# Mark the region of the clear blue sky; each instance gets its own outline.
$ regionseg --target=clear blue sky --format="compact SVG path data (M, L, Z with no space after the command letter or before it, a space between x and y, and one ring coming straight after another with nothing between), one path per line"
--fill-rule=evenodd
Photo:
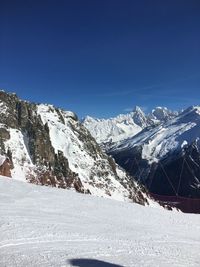
M141 106L148 110L155 106L166 106L172 109L179 109L194 104L200 104L200 0L186 0L157 0L147 1L139 0L74 0L28 0L20 1L0 0L0 88L16 93L22 98L33 101L49 103L75 111L81 118L87 114L98 117L108 117L124 112L137 105Z

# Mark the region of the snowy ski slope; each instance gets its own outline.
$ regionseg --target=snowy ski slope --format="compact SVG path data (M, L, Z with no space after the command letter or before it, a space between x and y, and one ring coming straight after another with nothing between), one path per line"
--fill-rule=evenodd
M80 194L67 190L38 186L11 179L0 177L0 267L20 267L39 266L43 267L56 266L76 266L85 267L93 266L110 267L125 266L129 267L144 266L169 266L190 267L199 266L200 258L199 250L200 246L200 219L199 215L188 214L149 207L145 207L135 204L127 203Z

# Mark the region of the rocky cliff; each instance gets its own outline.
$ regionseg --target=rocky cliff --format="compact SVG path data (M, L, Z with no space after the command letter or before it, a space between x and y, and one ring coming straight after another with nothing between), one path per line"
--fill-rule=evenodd
M112 158L104 153L89 132L79 121L76 115L72 112L59 109L51 105L37 104L21 100L14 94L9 94L0 90L0 154L6 157L11 170L9 175L14 178L42 185L46 185L64 188L72 188L79 192L93 194L99 196L122 200L134 201L143 204L148 203L147 197L144 189L139 186L125 171L118 166Z

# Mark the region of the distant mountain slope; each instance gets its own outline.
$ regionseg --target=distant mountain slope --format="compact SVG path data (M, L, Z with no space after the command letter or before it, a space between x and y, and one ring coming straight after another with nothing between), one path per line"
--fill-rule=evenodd
M137 107L133 112L126 114L122 114L114 118L108 119L97 119L87 116L83 121L84 126L89 130L92 135L97 141L98 143L111 142L115 142L123 139L128 137L130 135L136 134L142 130L147 124L145 116L141 109Z
M148 126L155 125L159 124L168 120L175 117L179 113L170 111L166 108L158 107L154 109L151 113L147 115L137 106L133 111L127 114L121 114L114 118L106 119L97 119L87 116L83 121L84 126L89 130L92 135L97 141L100 145L107 143L115 143L123 140L135 135L141 131Z
M168 120L165 123L145 129L135 136L122 141L118 144L114 144L110 149L109 153L114 156L117 162L133 175L143 182L149 189L153 193L164 195L178 195L186 197L200 198L200 116L200 107L196 106L187 109L176 117Z
M19 179L33 183L64 188L74 188L76 191L88 193L99 196L122 200L135 201L142 204L147 203L145 192L138 184L117 165L115 164L114 160L103 152L89 132L79 121L76 115L72 112L63 110L50 105L36 104L21 100L14 94L9 94L0 90L0 155L2 155L2 159L0 170L0 174L7 175L10 173L13 178Z

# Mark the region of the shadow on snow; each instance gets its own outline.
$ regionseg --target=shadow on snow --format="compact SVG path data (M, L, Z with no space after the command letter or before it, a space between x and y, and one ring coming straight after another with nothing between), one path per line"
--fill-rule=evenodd
M115 264L99 260L91 259L83 259L79 258L81 259L73 259L69 260L69 262L72 266L83 267L124 267L121 265Z

